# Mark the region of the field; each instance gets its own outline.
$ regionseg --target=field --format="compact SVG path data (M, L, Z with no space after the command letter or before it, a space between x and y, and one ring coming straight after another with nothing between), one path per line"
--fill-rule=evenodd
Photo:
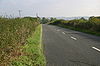
M27 61L25 60L29 61L28 65L27 63L26 66L32 64L30 65L34 64L36 65L40 64L40 62L38 59L37 61L34 59L40 58L37 56L42 54L38 51L41 51L39 50L40 48L36 46L39 46L40 42L39 44L40 39L38 38L40 38L39 34L41 34L41 32L37 33L38 35L38 37L35 37L35 35L33 35L36 31L38 29L36 29L40 24L39 25L39 20L36 18L26 17L24 18L14 18L10 19L6 18L0 18L0 66L8 66L6 65L18 66L18 64L21 64L21 66L25 66L25 64L23 64L27 62L22 62L23 61ZM31 60L27 60L29 59L31 58ZM39 27L38 30L39 32ZM16 61L21 61L19 62ZM33 57L33 61L32 59ZM35 40L32 40L33 39ZM38 44L35 44L36 43ZM31 45L32 44L34 45ZM33 52L35 53L32 53ZM38 54L35 54L36 53Z

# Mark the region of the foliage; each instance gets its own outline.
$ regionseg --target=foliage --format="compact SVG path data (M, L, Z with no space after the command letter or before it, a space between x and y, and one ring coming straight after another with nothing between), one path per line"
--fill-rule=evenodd
M98 17L90 17L89 20L87 20L82 17L81 19L67 20L57 20L53 22L49 23L55 25L61 25L69 27L67 26L72 27L73 27L73 28L82 30L86 31L90 31L88 32L98 34L100 35L100 18Z
M27 45L26 44L27 40L26 39L32 35L32 34L35 30L35 29L39 24L39 23L36 18L31 19L33 18L18 18L12 19L4 18L0 18L0 66L6 66L12 61L10 60L17 59L20 55L24 54L21 52L21 46Z
M44 24L48 22L49 22L51 21L47 18L43 17L41 20L41 23Z
M22 51L24 52L23 55L19 57L20 58L12 62L12 66L45 66L45 61L42 50L41 45L40 39L41 41L40 36L41 38L41 26L39 25L36 29L35 33L30 37L27 39L27 43L24 47L23 45L23 50Z
M51 17L50 20L50 22L56 21L58 19Z

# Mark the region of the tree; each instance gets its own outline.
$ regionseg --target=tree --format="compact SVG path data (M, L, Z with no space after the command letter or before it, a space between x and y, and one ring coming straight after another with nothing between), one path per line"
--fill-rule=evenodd
M57 20L56 18L51 17L50 20L50 22Z
M42 24L44 24L48 22L49 22L51 21L47 18L43 17L41 21Z

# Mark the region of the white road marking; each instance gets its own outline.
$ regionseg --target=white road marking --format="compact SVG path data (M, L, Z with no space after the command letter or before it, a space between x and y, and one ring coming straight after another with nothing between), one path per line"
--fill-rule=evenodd
M91 47L94 49L98 51L100 51L100 49L99 49L95 47Z
M71 37L72 39L77 40L75 37Z
M61 32L64 34L65 34L65 32Z

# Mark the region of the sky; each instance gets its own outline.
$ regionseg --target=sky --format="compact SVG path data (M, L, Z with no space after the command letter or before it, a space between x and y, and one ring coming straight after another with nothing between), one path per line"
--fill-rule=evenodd
M1 15L6 15L11 16L9 15L13 16L17 16L18 18L19 14L19 10L21 10L21 16L35 16L37 12L39 16L42 17L68 17L83 16L99 16L100 14L100 0L0 0L0 15L3 16Z

